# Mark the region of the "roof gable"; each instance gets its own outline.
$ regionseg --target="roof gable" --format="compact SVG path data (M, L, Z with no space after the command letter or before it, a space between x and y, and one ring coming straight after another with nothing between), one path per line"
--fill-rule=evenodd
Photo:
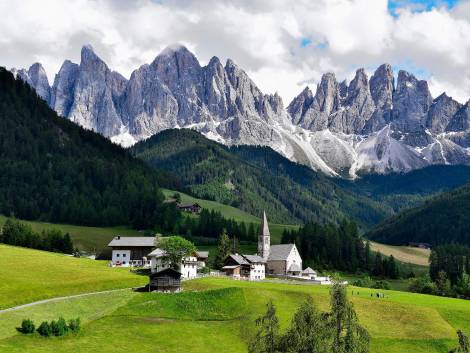
M269 254L268 261L275 260L287 260L287 259L295 245L296 244L280 244L278 245L271 245Z
M117 236L107 245L110 247L123 247L127 246L132 247L154 247L155 242L155 238L153 237L125 237Z

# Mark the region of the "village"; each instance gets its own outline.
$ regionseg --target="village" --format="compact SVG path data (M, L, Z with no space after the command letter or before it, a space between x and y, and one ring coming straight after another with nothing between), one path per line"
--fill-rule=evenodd
M112 249L110 267L132 267L150 269L148 291L179 291L181 287L181 281L198 278L204 276L224 276L236 280L261 281L269 277L278 279L303 281L311 284L326 285L331 284L331 278L324 276L318 276L316 271L309 267L302 269L302 259L295 244L282 244L272 245L270 232L266 213L263 212L258 238L257 254L244 254L232 253L225 258L222 268L207 270L209 251L195 251L191 254L184 256L176 266L171 266L167 258L166 252L159 247L158 237L127 237L117 236L107 245ZM195 208L193 204L186 207L192 211L199 208Z

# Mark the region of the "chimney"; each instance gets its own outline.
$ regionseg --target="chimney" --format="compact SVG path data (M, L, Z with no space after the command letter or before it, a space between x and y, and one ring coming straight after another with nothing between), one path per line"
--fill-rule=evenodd
M117 239L120 240L121 236L119 235L118 234Z

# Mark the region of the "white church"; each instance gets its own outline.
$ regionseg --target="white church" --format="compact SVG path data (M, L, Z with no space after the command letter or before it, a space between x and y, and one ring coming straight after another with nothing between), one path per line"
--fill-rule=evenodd
M265 260L266 274L301 276L302 274L302 259L295 244L287 244L271 245L269 227L265 211L263 213L263 217L260 229L260 232L258 240L258 255Z

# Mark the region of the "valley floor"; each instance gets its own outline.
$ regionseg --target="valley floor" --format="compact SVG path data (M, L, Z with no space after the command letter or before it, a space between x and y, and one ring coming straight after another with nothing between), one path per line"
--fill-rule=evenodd
M282 329L286 328L294 312L306 296L311 296L320 310L328 310L329 288L324 286L302 285L261 282L249 282L211 277L184 282L184 292L176 294L140 293L125 290L74 298L33 306L10 312L0 313L0 351L11 352L114 352L118 351L175 353L180 352L246 352L248 343L254 332L254 321L265 309L265 305L271 298L277 309ZM386 297L380 299L375 296L376 290L350 287L348 291L361 322L368 330L372 337L371 352L389 352L444 353L456 344L455 330L460 329L470 332L470 301L391 291L381 291ZM37 324L41 321L55 319L62 315L67 319L79 316L84 324L81 333L58 338L45 339L35 335L20 335L15 330L23 318L32 318Z

